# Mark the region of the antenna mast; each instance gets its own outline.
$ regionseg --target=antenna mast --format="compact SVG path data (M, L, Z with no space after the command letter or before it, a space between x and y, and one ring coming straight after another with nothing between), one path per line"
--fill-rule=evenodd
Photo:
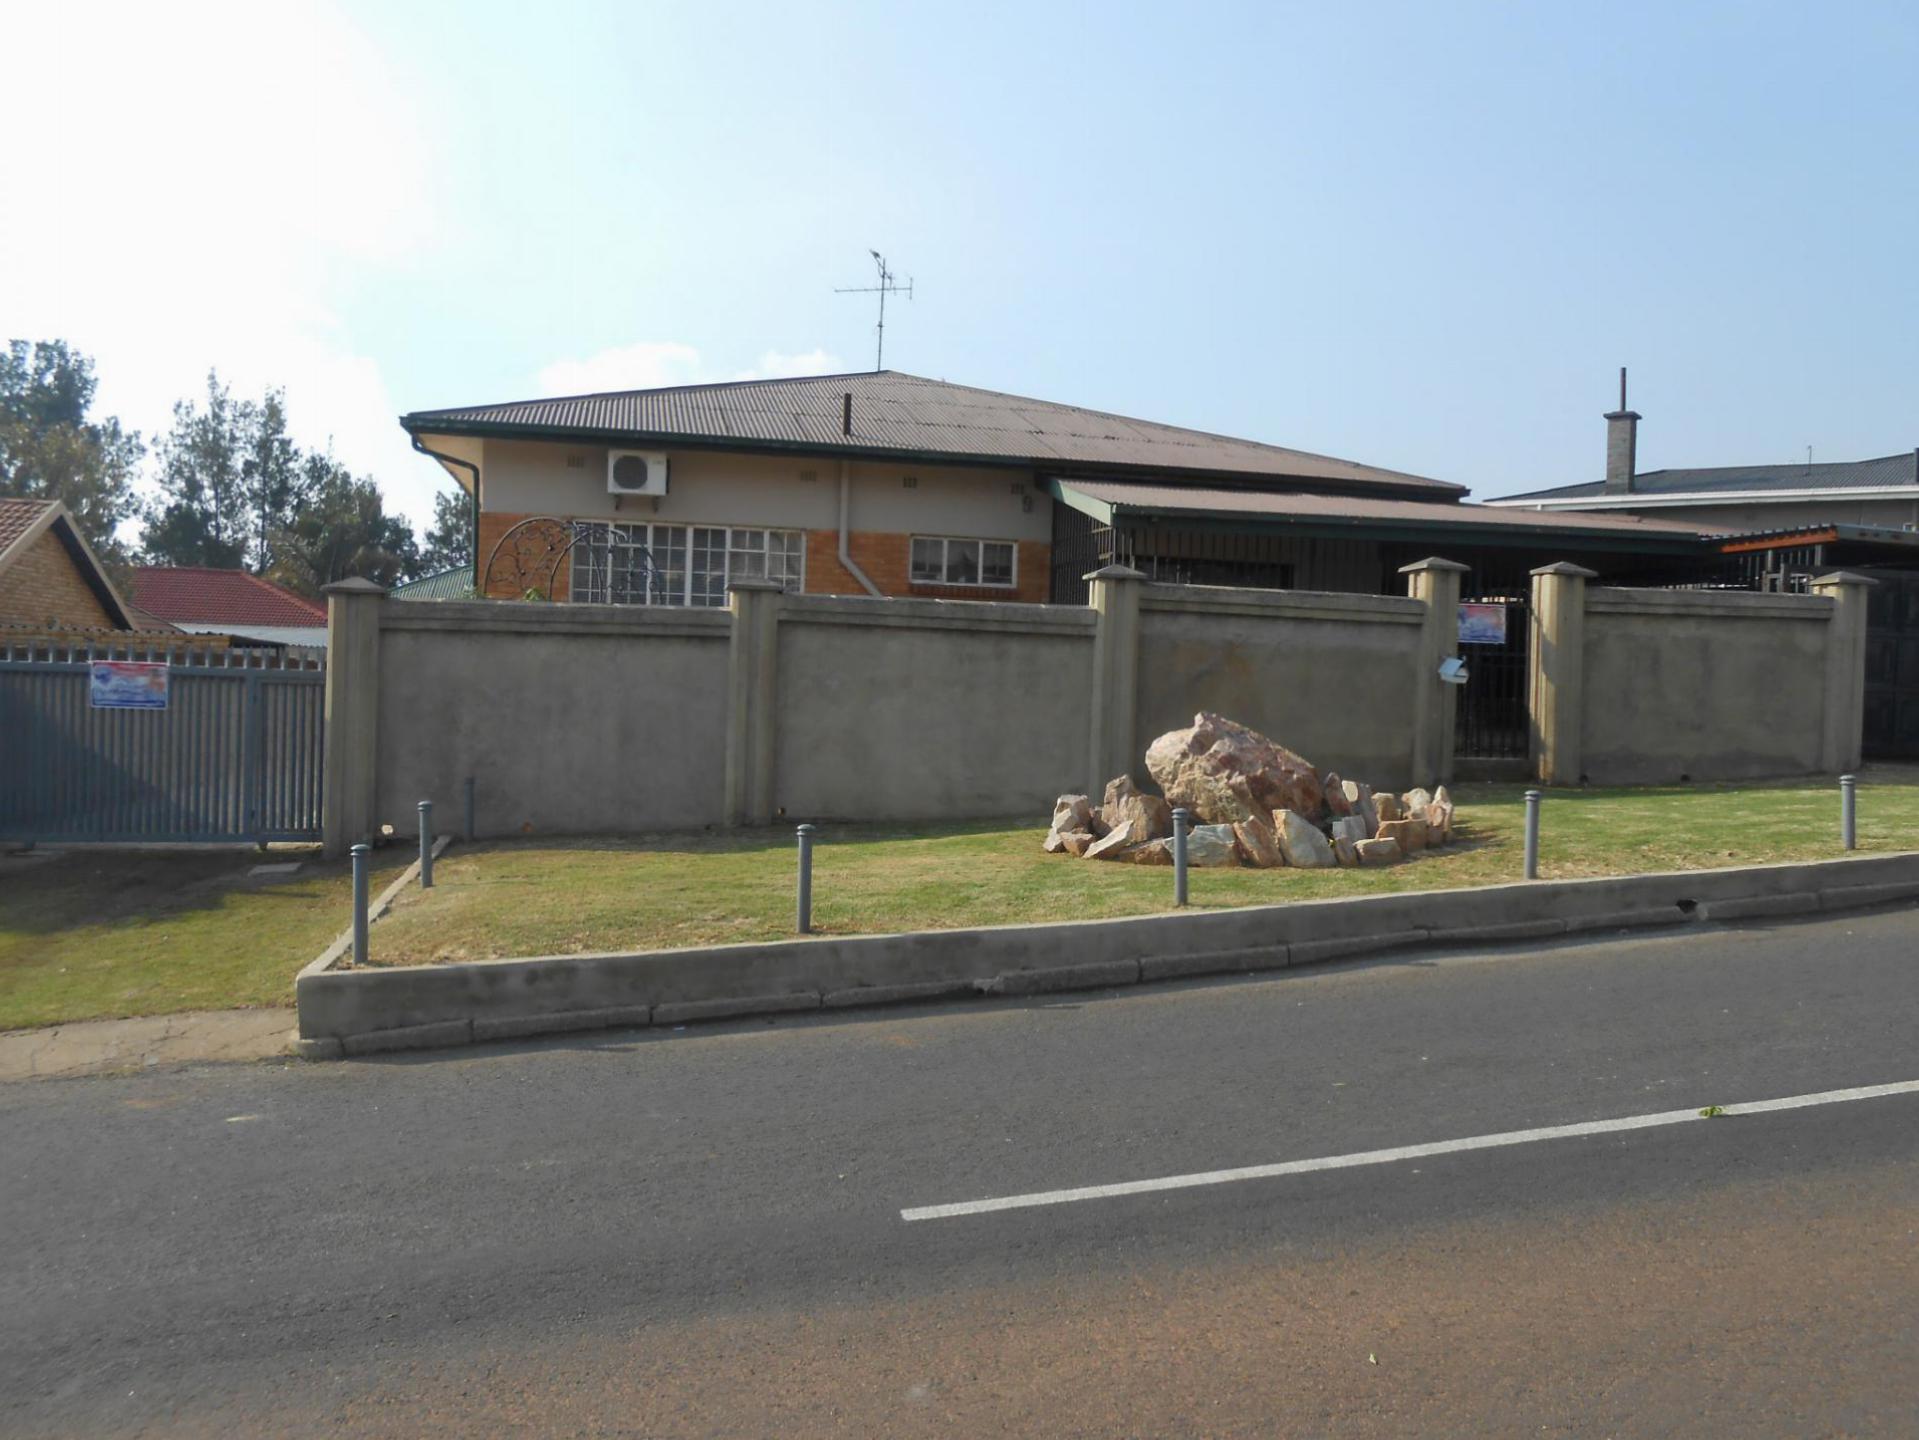
M913 280L909 276L904 285L897 283L897 278L889 268L885 258L876 250L870 250L870 254L876 265L879 280L875 286L835 288L835 293L874 293L878 295L878 323L876 327L876 372L883 369L883 352L886 296L891 293L901 293L911 300L913 293Z

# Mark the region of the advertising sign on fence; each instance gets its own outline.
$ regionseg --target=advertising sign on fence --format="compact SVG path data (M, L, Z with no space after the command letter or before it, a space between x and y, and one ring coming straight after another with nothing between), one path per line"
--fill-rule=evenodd
M92 708L166 709L168 704L168 665L163 662L91 661L89 703Z
M1461 603L1458 608L1458 642L1464 644L1505 645L1507 637L1507 607L1500 603Z

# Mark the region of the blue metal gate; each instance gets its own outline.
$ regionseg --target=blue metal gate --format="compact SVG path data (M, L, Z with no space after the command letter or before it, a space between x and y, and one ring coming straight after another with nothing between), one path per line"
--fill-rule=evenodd
M34 842L252 842L318 840L321 832L322 725L325 675L322 662L240 651L180 650L168 652L38 645L0 649L0 839ZM93 662L143 660L165 664L164 708L96 708L93 702Z

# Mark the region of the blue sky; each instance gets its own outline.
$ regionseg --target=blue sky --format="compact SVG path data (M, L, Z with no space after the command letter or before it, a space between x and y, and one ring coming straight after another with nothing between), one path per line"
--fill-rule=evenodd
M138 7L32 7L9 83L71 110L75 75L93 79L76 149L0 159L0 193L57 208L69 224L0 238L0 314L8 334L65 334L97 353L107 402L150 431L211 363L243 384L286 383L296 425L378 479L415 516L439 477L391 423L399 410L580 389L871 366L871 299L832 293L870 280L869 246L916 280L915 299L889 310L888 364L905 370L1313 449L1462 482L1482 496L1597 477L1618 365L1631 365L1643 467L1880 455L1919 445L1919 6L1562 4L1157 6L298 3L268 8L222 1L149 16Z

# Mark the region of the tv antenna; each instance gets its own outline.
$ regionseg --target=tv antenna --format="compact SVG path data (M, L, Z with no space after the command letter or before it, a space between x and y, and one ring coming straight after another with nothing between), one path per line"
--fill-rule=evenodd
M902 286L878 250L869 250L878 272L878 284L870 287L836 287L835 293L874 293L878 295L878 322L876 328L876 372L883 369L884 318L887 294L904 294L908 299L912 299L914 282L910 276Z

